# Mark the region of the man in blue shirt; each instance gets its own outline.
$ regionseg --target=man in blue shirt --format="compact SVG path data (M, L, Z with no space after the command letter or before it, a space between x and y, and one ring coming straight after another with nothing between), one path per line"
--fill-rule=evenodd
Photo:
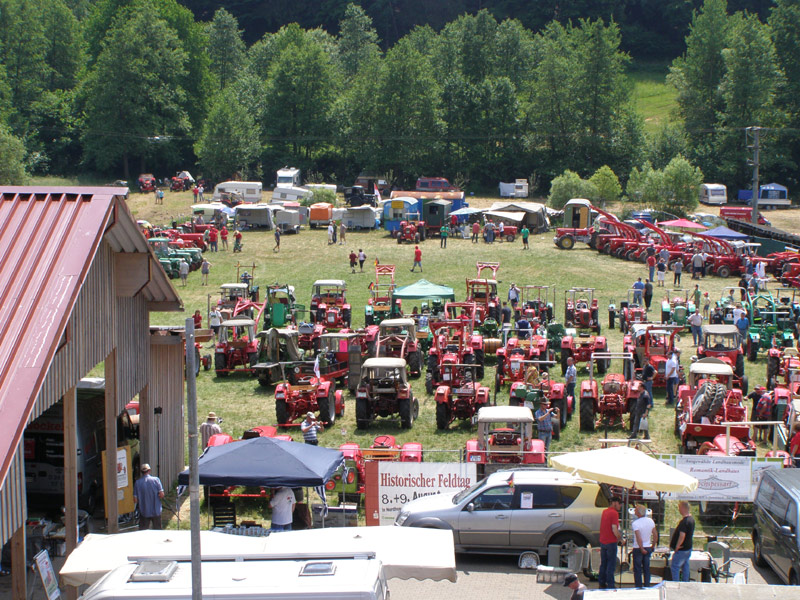
M567 368L565 372L566 393L567 397L572 396L574 400L575 393L575 389L577 378L577 370L574 363L574 359L571 357L567 357Z
M738 330L743 341L747 340L747 336L749 327L749 320L747 317L745 312L742 312L741 316L734 323Z
M553 426L552 425L552 419L553 409L551 409L549 400L543 399L539 408L534 415L537 422L538 438L544 442L545 448L545 452L549 452L549 447L552 437Z
M634 293L633 302L641 306L642 304L642 296L645 286L640 277L636 280L638 281L633 284L632 289L635 290Z
M159 478L150 474L151 469L149 464L145 463L141 467L142 476L134 483L134 501L137 503L140 515L139 522L139 530L152 529L162 530L161 516L162 510L161 501L165 495Z

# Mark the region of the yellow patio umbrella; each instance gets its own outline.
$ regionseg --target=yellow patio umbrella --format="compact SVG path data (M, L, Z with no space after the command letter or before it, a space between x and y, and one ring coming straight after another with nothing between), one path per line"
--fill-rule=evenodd
M641 490L682 493L694 491L698 485L698 480L662 462L643 452L629 446L621 446L602 449L569 453L551 458L550 463L554 468L600 483Z

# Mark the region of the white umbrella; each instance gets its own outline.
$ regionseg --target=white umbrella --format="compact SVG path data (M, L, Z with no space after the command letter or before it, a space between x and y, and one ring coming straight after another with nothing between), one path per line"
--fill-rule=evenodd
M622 487L659 492L671 492L682 493L694 491L698 485L698 480L632 447L623 446L610 448L571 453L551 458L551 465L557 469L599 482Z

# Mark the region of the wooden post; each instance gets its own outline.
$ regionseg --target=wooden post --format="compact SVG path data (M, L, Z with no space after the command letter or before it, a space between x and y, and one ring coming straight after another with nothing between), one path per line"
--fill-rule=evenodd
M117 421L116 360L116 349L112 349L104 362L105 390L105 437L106 459L104 476L107 501L106 510L107 530L109 534L119 532L118 516L116 461L117 435Z
M64 394L63 399L64 441L64 479L65 501L65 530L66 554L68 555L77 547L78 537L78 496L77 473L77 402L76 389L73 387ZM78 596L78 588L73 586L67 586L66 595L69 600L75 600Z
M17 599L27 598L27 590L26 586L27 578L26 549L26 536L25 525L21 525L13 534L11 540L12 568L12 598Z

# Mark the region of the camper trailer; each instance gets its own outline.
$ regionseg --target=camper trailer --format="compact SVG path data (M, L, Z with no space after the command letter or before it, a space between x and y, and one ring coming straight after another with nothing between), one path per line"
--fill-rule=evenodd
M276 207L265 204L247 204L236 206L234 209L240 228L264 228L269 230L273 228L272 210Z
M277 171L276 187L301 187L301 175L299 169L292 167L285 166L285 167Z
M727 204L727 189L725 185L712 183L705 183L700 186L699 199L699 203L710 205L723 205Z
M297 210L293 210L286 208L276 207L273 212L272 218L275 227L279 229L283 233L299 233L301 228L301 215Z
M271 202L281 201L300 202L310 199L313 195L313 191L300 187L276 187L273 192Z
M262 182L257 182L228 181L219 184L214 188L213 201L222 202L233 205L241 203L256 203L261 201L262 193Z

